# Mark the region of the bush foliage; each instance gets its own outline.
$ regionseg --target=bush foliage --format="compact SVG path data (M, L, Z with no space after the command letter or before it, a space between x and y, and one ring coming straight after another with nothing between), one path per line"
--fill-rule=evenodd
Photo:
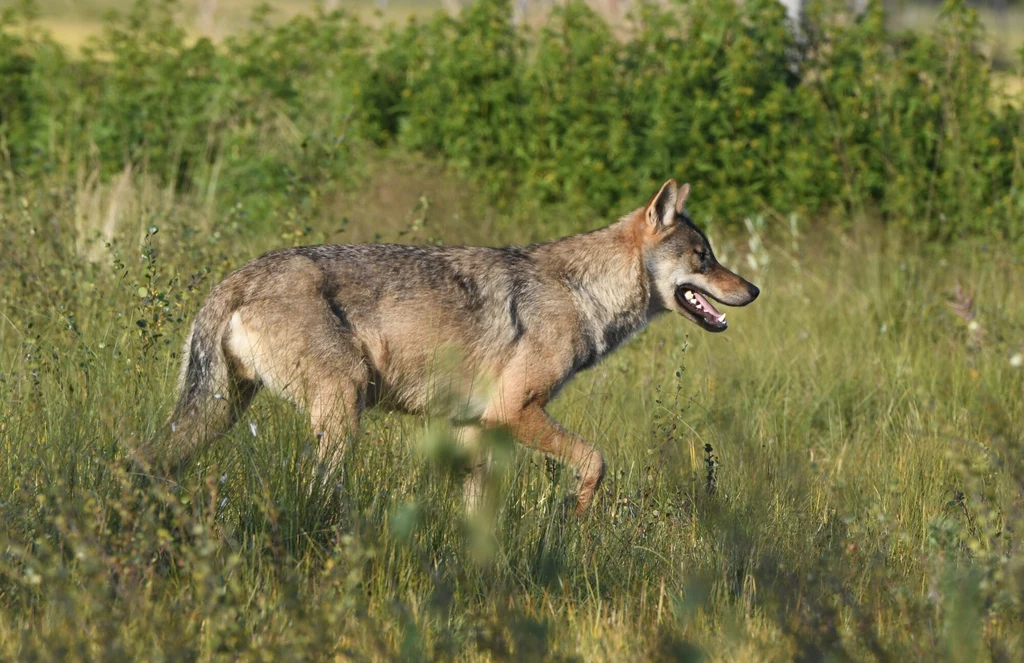
M249 31L218 46L205 39L191 40L176 20L173 0L141 0L128 15L110 18L105 33L75 58L32 26L30 12L8 13L0 26L0 133L8 166L17 179L82 168L113 174L129 163L178 188L205 191L224 209L258 198L257 219L292 206L352 173L355 145L398 145L438 157L491 192L498 202L563 205L578 212L577 222L612 211L673 175L700 183L702 211L726 225L763 210L812 216L825 210L869 211L934 239L972 232L1019 237L1021 228L1020 112L994 91L988 64L979 53L981 30L974 13L959 1L948 2L934 34L889 34L878 2L855 21L819 3L795 40L782 7L773 0L728 3L686 0L667 8L641 4L623 36L581 2L569 2L537 30L513 26L510 0L479 0L456 19L447 15L376 29L343 12L300 16L275 26L259 13Z

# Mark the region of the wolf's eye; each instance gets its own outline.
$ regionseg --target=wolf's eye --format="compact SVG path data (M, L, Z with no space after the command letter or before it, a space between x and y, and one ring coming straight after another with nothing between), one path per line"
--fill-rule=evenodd
M695 253L699 260L703 261L706 257L706 250L702 248L696 248Z

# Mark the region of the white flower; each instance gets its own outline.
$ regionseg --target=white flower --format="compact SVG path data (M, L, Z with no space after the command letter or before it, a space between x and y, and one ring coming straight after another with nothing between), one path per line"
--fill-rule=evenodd
M1024 366L1024 354L1017 352L1010 358L1009 362L1012 367L1017 368Z
M971 320L968 325L968 330L971 332L977 332L980 328L980 324L975 320Z

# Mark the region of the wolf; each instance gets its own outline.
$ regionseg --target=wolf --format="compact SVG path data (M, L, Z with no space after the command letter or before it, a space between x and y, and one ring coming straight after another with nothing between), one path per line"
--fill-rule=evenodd
M430 413L443 401L460 440L471 446L488 426L505 428L518 443L570 465L576 474L575 500L577 514L587 510L605 474L605 458L597 448L559 424L544 409L574 375L591 367L644 328L657 315L671 311L713 333L727 330L726 317L711 302L743 307L758 298L759 288L718 263L706 234L693 223L684 206L691 188L670 178L646 204L599 230L523 247L414 246L381 244L308 246L271 251L251 261L215 285L196 316L183 348L177 404L171 417L164 460L177 468L231 428L262 388L291 401L309 415L320 468L335 468L366 407L419 414ZM479 502L487 463L478 460L468 474L464 490L469 507Z

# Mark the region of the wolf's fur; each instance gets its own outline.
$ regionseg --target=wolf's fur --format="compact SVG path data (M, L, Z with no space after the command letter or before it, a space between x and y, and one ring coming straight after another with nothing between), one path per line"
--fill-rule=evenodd
M578 475L578 510L585 510L604 475L606 463L598 450L554 421L545 411L546 404L577 373L594 364L640 330L658 313L672 310L708 327L677 301L676 291L684 283L724 303L742 306L757 297L757 289L715 261L707 239L682 210L689 186L679 187L670 179L647 205L600 230L522 248L422 247L395 245L324 245L278 250L251 261L216 285L197 316L184 349L178 402L171 420L169 459L179 464L231 427L259 389L266 388L295 402L310 415L322 462L333 465L365 407L376 405L419 414L444 401L451 408L453 394L460 399L448 414L462 427L459 435L470 440L484 426L504 426L524 445L572 464ZM470 500L479 496L479 469L466 488Z

